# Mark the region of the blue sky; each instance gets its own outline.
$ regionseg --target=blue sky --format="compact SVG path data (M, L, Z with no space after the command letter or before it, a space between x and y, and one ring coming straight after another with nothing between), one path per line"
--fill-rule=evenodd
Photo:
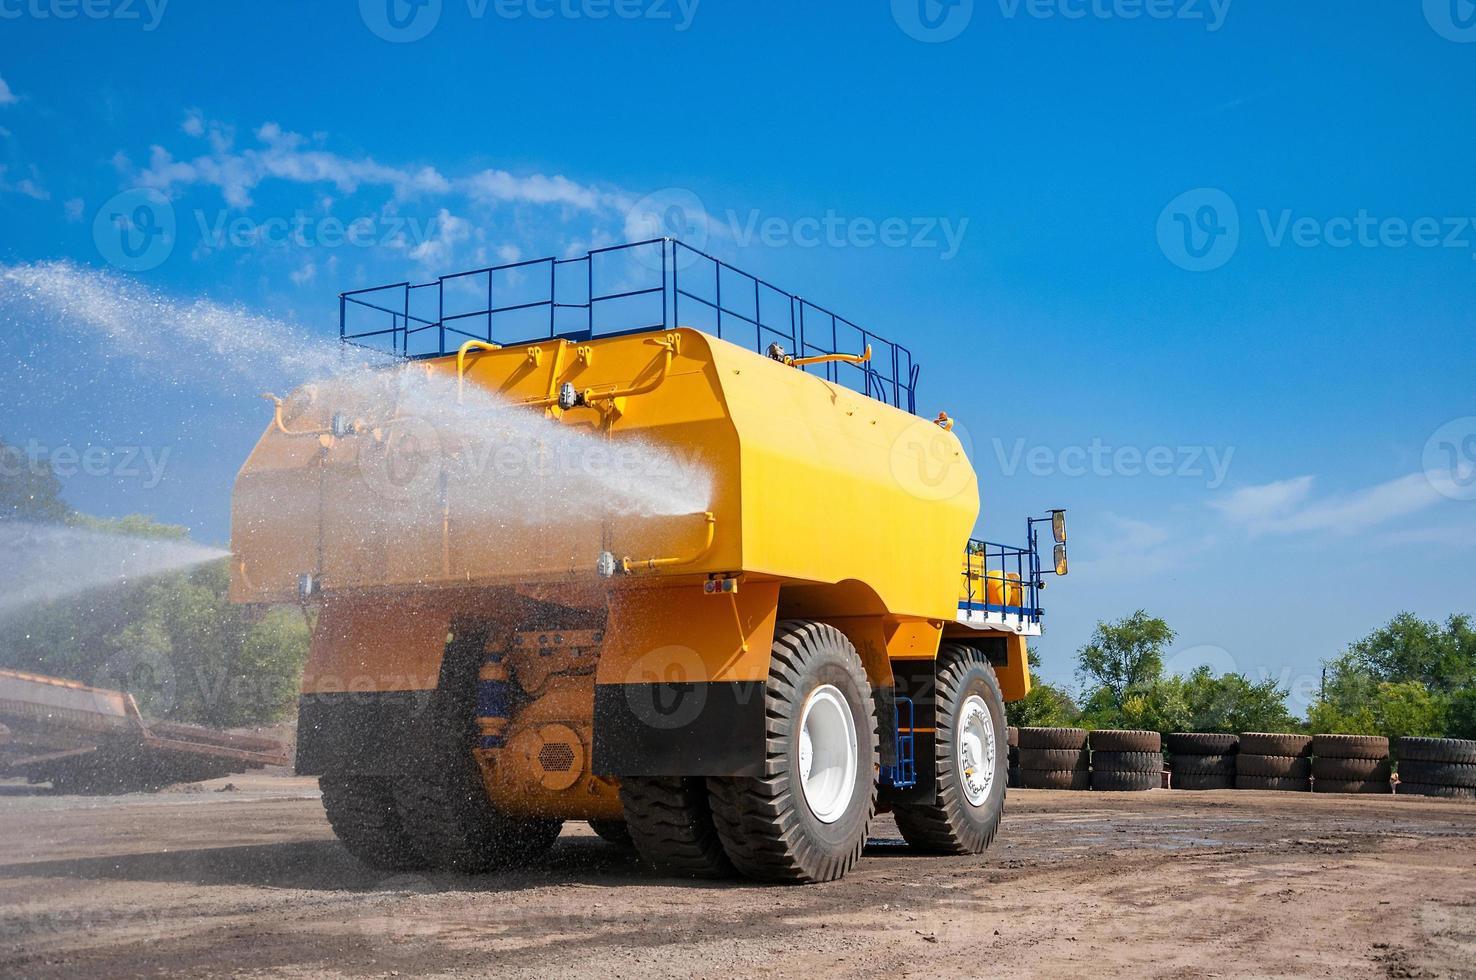
M981 478L986 536L1017 540L1026 514L1059 505L1071 510L1073 574L1047 588L1046 677L1065 681L1094 621L1147 607L1179 630L1174 666L1203 662L1281 678L1301 701L1322 660L1404 608L1433 618L1472 608L1476 508L1466 478L1476 454L1472 312L1476 305L1476 199L1470 179L1476 14L1468 0L1254 3L1249 0L1020 0L778 4L664 0L447 0L399 9L403 31L386 18L388 0L316 4L93 1L2 0L0 21L0 262L61 260L110 269L94 220L116 194L140 188L167 201L178 227L167 258L128 275L168 296L236 305L331 335L339 290L624 240L645 200L682 202L709 250L910 345L923 366L919 410L960 418ZM264 406L188 345L172 352L169 377L79 344L73 331L43 319L6 323L3 437L43 449L103 447L111 463L66 479L67 499L93 513L143 512L190 525L204 542L227 539L229 482L263 425ZM161 472L120 461L134 447L169 456ZM335 240L351 224L360 244Z

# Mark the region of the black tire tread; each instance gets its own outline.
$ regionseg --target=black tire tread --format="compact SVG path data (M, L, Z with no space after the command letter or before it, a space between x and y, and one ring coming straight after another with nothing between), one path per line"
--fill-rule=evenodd
M1407 780L1412 783L1467 788L1476 788L1476 765L1412 760L1400 762L1399 772L1401 780Z
M1388 759L1390 755L1389 741L1385 736L1330 734L1315 734L1313 738L1312 752L1315 757L1350 759Z
M415 847L400 818L388 778L356 773L324 774L319 781L325 813L335 835L353 857L371 868L389 871L425 870L430 864Z
M1317 793L1365 794L1391 793L1391 787L1390 780L1363 780L1313 779L1313 791Z
M1091 756L1092 771L1132 773L1159 773L1164 769L1162 753L1147 751L1094 751Z
M1236 774L1256 777L1281 778L1304 780L1312 775L1312 760L1306 757L1255 755L1241 753L1236 758Z
M913 848L935 854L961 855L983 853L995 839L1002 816L1002 806L993 816L993 820L983 829L982 837L971 828L956 821L951 813L959 788L951 777L954 764L953 751L939 737L936 742L935 772L938 778L937 802L926 805L901 804L894 807L893 815L903 837ZM995 673L986 656L976 649L947 643L940 651L936 677L936 704L953 704L965 681L966 671L973 666L983 666L982 675L993 692L997 704L1003 709L1004 702ZM937 729L940 733L944 727L940 709Z
M1190 790L1206 790L1229 789L1234 788L1234 781L1233 777L1221 775L1210 775L1190 773L1185 774L1175 773L1171 778L1171 787L1175 789Z
M1021 768L1020 772L1021 784L1024 788L1039 789L1086 790L1090 788L1090 771L1086 768L1069 770L1034 770Z
M1055 728L1021 727L1019 731L1019 747L1022 751L1038 749L1069 749L1078 750L1086 748L1088 743L1088 731L1077 728Z
M1087 748L1079 749L1020 749L1018 757L1019 767L1040 770L1055 770L1084 769L1088 767L1090 758Z
M644 861L658 872L679 877L710 879L730 877L736 873L724 850L713 820L706 781L699 777L626 777L621 780L620 794L626 817L625 825L632 843Z
M1455 799L1476 800L1476 788L1400 782L1397 787L1397 795L1414 795Z
M1104 730L1091 731L1089 738L1090 747L1094 752L1162 752L1162 736L1157 731L1128 730Z
M855 722L869 733L870 758L860 761L867 771L873 771L878 755L879 738L871 689L860 660L844 635L830 625L802 619L777 622L766 689L767 754L763 776L708 778L707 784L714 823L728 858L739 871L752 878L778 882L811 883L840 879L859 859L867 838L863 832L846 853L827 856L811 852L802 841L796 844L796 807L804 804L791 784L787 758L787 733L791 724L782 706L795 700L797 681L814 645L823 638L852 651L845 664L862 695L864 714ZM865 823L868 827L876 808L876 781L868 779Z
M1412 737L1403 737L1397 742L1400 761L1413 761L1476 765L1476 740Z
M1160 771L1131 771L1093 770L1091 777L1091 790L1096 791L1122 792L1154 790L1162 786L1162 777Z
M1246 732L1239 735L1239 753L1246 754L1300 757L1312 754L1312 736L1292 733L1268 733Z
M1311 792L1311 780L1307 778L1280 777L1237 774L1235 781L1235 789L1252 790L1298 792Z
M1391 774L1391 766L1388 759L1381 759L1315 757L1312 761L1311 769L1313 778L1349 781L1389 780Z
M1237 771L1237 755L1197 755L1175 754L1172 759L1172 771L1176 774L1189 774L1233 777Z
M1170 733L1165 738L1165 748L1173 754L1200 755L1209 755L1213 756L1233 754L1238 751L1239 736L1231 733Z

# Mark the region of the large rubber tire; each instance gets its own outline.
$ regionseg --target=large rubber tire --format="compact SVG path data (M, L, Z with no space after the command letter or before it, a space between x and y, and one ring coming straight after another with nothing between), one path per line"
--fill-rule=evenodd
M1098 791L1125 792L1130 791L1145 791L1160 788L1162 777L1160 772L1094 770L1091 775L1091 790Z
M322 775L319 781L325 813L336 836L353 857L372 868L388 871L424 870L432 863L421 855L402 823L389 780L383 777L351 773Z
M1084 769L1089 766L1089 753L1085 748L1079 749L1019 749L1019 767L1040 770L1063 770Z
M1237 773L1237 755L1199 755L1175 754L1172 759L1172 771L1177 774L1190 774L1232 777Z
M1305 757L1258 755L1241 753L1236 758L1236 774L1243 775L1276 778L1306 779L1310 777L1312 770L1312 759Z
M1086 790L1090 788L1090 771L1084 768L1071 770L1035 770L1022 768L1020 772L1021 784L1023 788L1039 789Z
M1022 751L1042 749L1067 749L1080 750L1087 747L1088 734L1086 730L1074 728L1040 728L1024 727L1019 729L1019 747Z
M633 840L626 822L622 820L613 820L597 819L587 821L592 831L603 840L616 846L626 849L634 848Z
M1327 758L1387 760L1390 755L1388 738L1381 736L1358 735L1318 734L1313 736L1312 752L1314 756Z
M1476 788L1400 782L1397 787L1397 794L1402 795L1414 795L1469 800L1476 800Z
M528 862L546 852L558 838L563 824L559 819L515 817L501 812L489 800L474 756L476 679L486 641L485 631L461 627L444 654L439 685L403 747L401 772L393 780L394 795L402 824L414 842L416 849L438 869L475 875Z
M1283 733L1240 733L1239 738L1239 753L1245 754L1302 757L1311 754L1312 738L1306 735Z
M894 807L895 820L904 839L915 849L938 854L980 854L988 848L995 836L1002 817L1008 777L1008 746L1004 702L994 670L983 653L971 648L945 644L939 652L936 681L935 771L937 776L937 800L930 804L900 804ZM964 747L971 749L975 740L989 743L980 749L978 763L990 768L986 787L969 788L967 772L961 772L960 739L965 739ZM962 728L969 705L976 711L980 702L988 713L988 731L969 738ZM977 802L970 799L971 792L978 794Z
M1093 771L1106 771L1132 773L1159 773L1164 769L1162 753L1147 751L1094 751L1091 756L1091 764Z
M1349 780L1356 781L1389 780L1391 773L1391 765L1388 759L1378 760L1373 759L1317 757L1312 760L1312 775L1314 779Z
M1133 753L1146 752L1157 753L1162 751L1162 741L1159 732L1131 730L1098 730L1090 733L1089 743L1093 752Z
M642 859L659 873L680 877L712 879L732 876L736 872L727 857L713 821L706 781L699 777L622 777L620 792L630 838Z
M1329 779L1313 779L1313 791L1317 793L1366 794L1386 794L1391 792L1391 783L1387 780L1351 780Z
M1403 737L1397 742L1400 761L1413 761L1476 765L1476 741L1469 740L1410 737Z
M1216 756L1233 754L1238 751L1239 738L1236 734L1216 733L1170 733L1165 738L1165 749L1174 754Z
M856 649L842 633L828 624L799 620L779 622L776 627L765 691L766 749L762 777L709 777L708 786L715 825L728 858L739 871L755 879L799 883L840 879L859 859L875 809L877 788L878 734L872 691ZM854 730L856 765L843 809L831 822L822 822L806 798L801 778L801 718L813 695L825 686L837 690L849 711Z
M1234 788L1234 778L1229 776L1186 773L1173 773L1170 784L1173 789L1188 790L1213 790Z
M1311 792L1311 780L1306 778L1296 778L1237 774L1235 778L1235 788L1245 790L1287 791L1294 792Z
M1402 761L1399 768L1400 779L1415 783L1470 788L1476 787L1476 765L1435 762L1411 761Z

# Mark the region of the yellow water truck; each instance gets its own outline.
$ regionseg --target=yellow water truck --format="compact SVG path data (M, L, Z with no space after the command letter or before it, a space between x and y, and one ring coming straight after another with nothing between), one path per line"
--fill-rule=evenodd
M995 836L1005 796L1008 755L1004 703L1027 694L1026 639L1041 632L1036 524L1049 523L1057 543L1052 571L1065 574L1063 514L1027 522L1028 542L1016 549L970 540L980 507L975 475L948 418L914 415L917 373L908 351L677 241L657 241L343 294L341 332L349 344L378 340L400 360L373 370L392 396L370 400L342 381L310 385L277 402L269 425L238 476L233 501L233 600L253 603L302 602L315 620L300 702L297 770L320 777L327 817L346 848L375 868L486 871L541 855L569 820L582 820L666 874L808 882L839 879L859 858L875 814L890 809L907 842L923 852L981 853ZM556 507L554 521L505 521L480 504L498 474L448 466L466 449L428 429L422 403L393 394L409 376L454 402L475 393L586 445L670 453L701 474L702 496L687 513ZM546 302L495 293L511 272L519 283L546 278ZM483 303L452 305L468 280ZM600 285L604 268L619 265L611 286ZM567 280L588 286L568 299Z

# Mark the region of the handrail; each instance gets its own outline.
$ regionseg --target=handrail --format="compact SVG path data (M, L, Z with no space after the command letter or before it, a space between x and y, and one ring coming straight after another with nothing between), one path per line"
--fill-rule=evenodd
M462 339L507 347L561 337L581 343L593 338L688 327L764 352L771 340L782 339L798 369L816 368L828 380L915 413L918 369L908 348L883 338L839 315L673 238L657 238L593 249L578 257L533 259L449 274L423 283L401 282L340 292L340 340L377 350L388 347L395 355L413 359L461 354ZM518 274L506 284L496 276L511 271ZM867 354L845 353L861 346ZM462 302L470 289L472 304ZM485 279L485 295L476 295Z

